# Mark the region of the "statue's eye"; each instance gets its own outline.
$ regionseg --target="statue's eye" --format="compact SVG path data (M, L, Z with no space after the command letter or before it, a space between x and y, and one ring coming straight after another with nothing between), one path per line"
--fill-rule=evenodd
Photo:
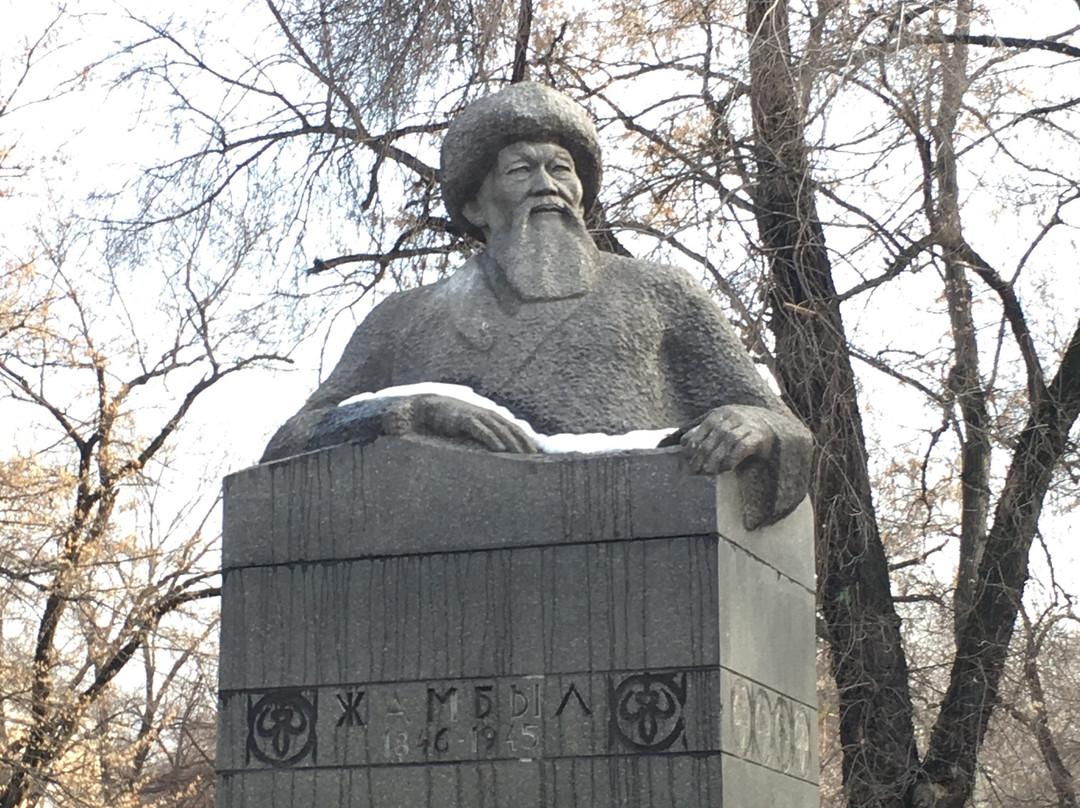
M524 163L517 163L519 164L514 164L508 167L505 172L508 175L512 175L520 176L529 172L529 166Z
M574 168L569 164L562 161L551 166L551 172L559 174L565 174L572 173Z

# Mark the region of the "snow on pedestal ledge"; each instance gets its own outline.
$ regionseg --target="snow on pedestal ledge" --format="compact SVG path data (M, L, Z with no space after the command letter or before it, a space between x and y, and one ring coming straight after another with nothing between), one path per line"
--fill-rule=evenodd
M420 395L442 395L493 411L520 428L533 439L542 452L554 454L563 453L606 453L637 449L654 449L662 439L674 432L675 428L633 431L620 435L610 435L602 433L544 435L536 432L529 423L517 417L508 409L477 393L467 386L447 383L426 382L390 387L376 392L359 394L341 402L340 407L364 401Z

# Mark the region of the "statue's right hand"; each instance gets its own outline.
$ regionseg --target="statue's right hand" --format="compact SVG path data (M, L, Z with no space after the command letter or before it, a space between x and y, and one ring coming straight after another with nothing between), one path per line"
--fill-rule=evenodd
M386 434L394 435L417 434L470 440L491 451L519 453L535 453L539 450L534 440L518 426L492 411L451 397L432 394L404 397L390 405L383 417L383 428Z

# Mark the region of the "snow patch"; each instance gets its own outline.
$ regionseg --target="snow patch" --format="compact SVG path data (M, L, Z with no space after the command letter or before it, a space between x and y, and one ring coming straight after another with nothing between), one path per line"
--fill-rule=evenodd
M660 441L676 429L637 430L621 435L609 435L601 433L544 435L536 432L526 421L517 417L506 408L477 393L467 386L454 384L426 382L415 384L395 386L375 392L356 395L342 402L339 406L365 401L425 394L433 394L454 398L492 411L515 424L535 440L542 452L555 454L560 453L606 453L637 449L655 448Z

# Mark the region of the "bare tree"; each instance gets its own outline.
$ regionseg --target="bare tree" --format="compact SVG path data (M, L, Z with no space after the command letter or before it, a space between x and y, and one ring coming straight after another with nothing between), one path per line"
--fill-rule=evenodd
M160 259L157 285L148 266L136 276L95 253L101 239L62 227L33 260L5 269L0 314L0 378L6 423L18 423L15 454L5 459L0 489L4 517L0 609L4 630L0 806L30 806L47 797L71 805L137 804L141 782L163 773L157 748L179 724L191 728L194 716L175 715L194 688L204 705L214 670L200 659L217 618L198 604L217 596L214 527L207 527L215 498L190 510L206 492L186 491L176 499L157 488L167 473L168 449L184 421L206 392L240 371L276 359L248 338L258 324L228 302L236 267L200 272L197 253L181 268ZM128 683L141 662L143 691L132 695ZM146 311L147 288L154 288L156 305Z
M946 393L959 415L961 501L958 578L955 593L956 652L949 681L925 756L920 760L915 742L908 678L881 540L876 527L848 349L814 195L803 123L799 118L785 7L751 2L747 25L751 38L751 90L758 150L757 216L776 286L773 321L781 383L817 435L822 458L813 490L819 520L821 601L831 639L834 668L841 694L841 736L850 804L963 806L972 794L979 750L994 706L1028 572L1027 559L1054 470L1068 451L1068 436L1080 411L1080 322L1069 339L1048 385L1014 287L974 250L963 235L955 134L970 80L968 62L972 3L962 1L949 11L954 30L931 38L940 42L940 82L925 95L939 104L927 124L910 115L905 122L925 147L923 194L926 232L922 249L938 249L954 348ZM1026 421L1011 435L1008 466L991 522L991 428L967 272L974 271L996 295L1026 370ZM823 365L807 379L804 368L813 360ZM1069 199L1076 189L1065 187L1059 199Z

